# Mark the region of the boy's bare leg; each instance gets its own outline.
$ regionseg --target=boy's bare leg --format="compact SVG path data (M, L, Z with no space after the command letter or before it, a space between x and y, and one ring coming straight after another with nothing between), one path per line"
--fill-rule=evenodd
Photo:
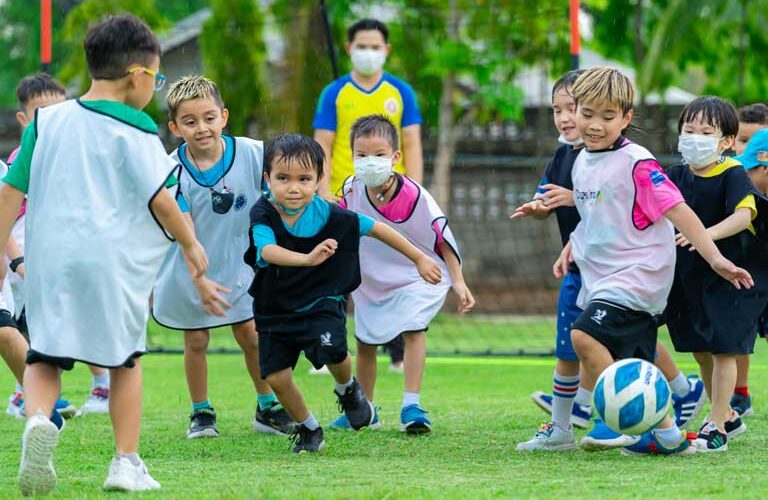
M19 331L11 327L2 327L0 330L0 354L13 373L18 383L23 386L23 378L25 367L26 354L28 350L28 345L26 341Z
M710 400L712 403L712 392L713 388L712 384L713 376L713 359L711 353L701 352L699 353L693 353L694 358L699 365L701 378L705 386L705 389Z
M737 374L736 383L736 387L748 387L748 377L750 362L750 355L746 354L744 355L736 355Z
M184 358L185 374L191 399L193 403L200 403L208 400L207 381L208 372L207 363L207 352L210 335L208 330L184 331Z
M358 381L369 401L374 401L374 393L377 374L377 346L368 345L357 341L357 349L355 361L356 373Z
M59 368L53 365L42 362L38 362L26 366L24 373L25 405L27 417L29 418L41 412L46 416L50 416L61 391L61 381Z
M275 393L282 406L295 422L299 423L304 422L309 418L310 414L302 394L295 382L292 376L292 368L286 368L277 372L271 373L266 377L266 381Z
M605 369L613 363L613 359L608 349L595 339L583 331L573 329L571 333L572 344L581 362L581 380L580 385L588 391L593 391L598 377Z
M405 345L404 371L405 392L419 393L424 375L426 354L426 337L423 331L421 332L409 332L403 334Z
M243 351L246 368L250 376L258 394L267 395L273 393L272 389L266 381L261 378L259 359L258 334L253 320L239 323L232 326L233 335L238 344Z
M734 390L737 376L736 360L736 356L731 354L714 354L714 359L712 375L712 389L713 393L711 398L712 406L710 416L710 420L715 423L720 430L724 432L724 424L730 418L731 412L730 400Z
M114 431L116 451L119 454L126 454L137 453L140 433L142 405L142 373L140 361L137 357L134 368L119 368L110 370L111 386L111 396L109 401L110 415Z
M327 366L330 372L338 384L345 384L349 382L352 378L352 367L351 358L348 353L347 356L341 363L335 364L328 364Z

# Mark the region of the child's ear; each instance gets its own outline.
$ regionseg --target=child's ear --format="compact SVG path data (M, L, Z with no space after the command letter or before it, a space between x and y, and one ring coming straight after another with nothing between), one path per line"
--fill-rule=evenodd
M632 121L634 110L631 109L625 113L622 119L622 125L621 130L623 131L627 129Z
M402 154L400 150L396 150L392 158L393 166L398 164L400 161Z
M733 148L733 147L735 143L735 136L727 136L722 139L721 138L720 147L722 148L721 151L725 151Z
M15 116L22 129L26 127L29 122L29 120L27 120L26 115L23 111L18 111Z
M177 137L181 137L181 134L179 130L177 125L174 120L170 120L168 123L168 127L172 134Z
M227 108L223 108L222 111L222 128L225 128L227 125L228 121L229 113Z

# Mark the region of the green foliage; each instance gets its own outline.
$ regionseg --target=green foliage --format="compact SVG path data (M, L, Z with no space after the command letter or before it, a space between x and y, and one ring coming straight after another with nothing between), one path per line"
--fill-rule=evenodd
M192 14L201 9L208 7L210 3L210 0L157 0L156 3L158 12L170 21L175 22L180 20Z
M220 85L223 98L230 112L229 127L233 134L247 134L248 124L254 121L265 123L266 117L258 111L267 99L266 92L262 77L266 58L266 51L263 39L264 19L258 3L252 0L213 0L211 3L212 15L206 22L200 37L200 42L205 70L206 74Z

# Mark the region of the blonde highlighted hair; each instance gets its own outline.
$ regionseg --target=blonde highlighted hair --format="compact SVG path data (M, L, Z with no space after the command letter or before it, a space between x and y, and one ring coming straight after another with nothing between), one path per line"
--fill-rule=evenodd
M213 99L220 108L224 108L224 104L217 86L212 80L200 75L187 75L175 81L170 87L166 96L166 103L168 107L170 119L175 120L177 111L183 102L198 99Z
M573 96L577 104L590 102L610 105L618 107L625 114L634 108L635 88L629 77L618 70L610 67L597 67L585 71L576 81L571 90Z

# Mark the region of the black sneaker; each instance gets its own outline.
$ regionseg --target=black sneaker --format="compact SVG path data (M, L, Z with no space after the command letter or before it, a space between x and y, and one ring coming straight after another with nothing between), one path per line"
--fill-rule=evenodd
M723 452L728 450L728 437L726 433L721 432L713 422L707 422L699 432L694 442L694 446L696 447L698 452Z
M753 411L751 403L751 395L743 396L743 395L734 393L730 401L730 405L734 411L736 411L740 416L744 417L752 415Z
M257 406L256 414L252 424L254 430L265 433L281 435L287 435L293 433L296 424L280 403L274 401L269 408L262 410Z
M187 433L188 439L192 439L206 437L218 437L219 435L216 425L216 414L213 408L211 407L198 410L194 410L190 417L190 424Z
M292 444L294 445L293 452L299 454L307 452L312 453L318 452L325 447L325 443L323 437L323 430L321 426L314 430L310 430L303 424L294 425L294 429L290 439Z
M353 378L353 383L345 391L344 395L339 395L334 391L338 399L339 410L346 415L352 429L357 430L370 425L375 415L373 406L367 399L362 389L357 380Z
M728 439L730 440L735 438L746 432L747 428L746 424L743 421L739 413L733 409L731 415L731 417L725 421L724 426Z

